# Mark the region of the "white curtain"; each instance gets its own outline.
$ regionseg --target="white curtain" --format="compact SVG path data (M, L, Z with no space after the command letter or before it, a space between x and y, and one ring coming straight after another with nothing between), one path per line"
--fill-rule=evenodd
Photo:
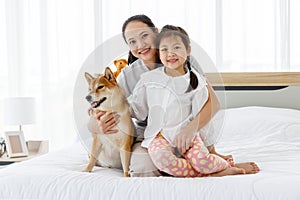
M0 97L15 96L31 96L36 97L37 107L37 119L35 124L23 126L24 134L26 140L33 139L45 139L49 140L51 149L60 147L76 138L73 120L72 100L73 88L77 74L83 62L87 56L95 47L94 0L77 1L69 0L49 0L45 1L33 0L1 0L0 9L0 38L1 42L0 53L1 51L0 68L1 73L0 82ZM1 132L11 129L15 130L19 127L8 127L3 124L1 119Z
M179 25L186 29L193 41L204 49L216 64L218 71L299 71L300 59L300 28L299 17L300 3L296 0L196 0L183 1L179 0L170 0L166 1L154 0L112 0L108 1L92 0L0 0L0 98L11 96L36 96L38 104L36 124L23 127L26 139L48 139L52 149L62 147L66 143L73 141L76 137L73 115L73 92L76 78L81 67L87 57L98 45L121 33L122 24L129 16L137 14L147 14L159 29L167 24ZM2 133L8 129L14 129L17 127L8 127L3 124L3 115L0 119L0 132Z

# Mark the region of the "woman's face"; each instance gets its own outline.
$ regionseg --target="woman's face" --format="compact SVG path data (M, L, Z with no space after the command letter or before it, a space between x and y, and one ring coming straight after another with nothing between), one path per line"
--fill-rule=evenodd
M166 72L177 72L178 75L182 75L185 73L184 70L184 65L187 58L190 54L190 46L187 50L181 38L181 37L175 35L171 35L161 39L159 46L159 54L161 62L166 66Z
M136 57L142 59L145 64L148 63L154 63L156 59L155 58L156 52L155 45L155 41L157 33L153 32L153 30L144 23L139 21L132 21L126 26L125 33L124 33L126 41L129 47L132 54Z

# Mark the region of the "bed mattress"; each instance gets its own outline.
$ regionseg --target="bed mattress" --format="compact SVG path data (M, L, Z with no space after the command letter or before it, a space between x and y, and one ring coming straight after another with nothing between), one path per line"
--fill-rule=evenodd
M88 150L79 142L74 143L60 150L29 160L13 164L0 170L0 199L110 199L135 199L139 200L156 199L240 199L259 199L274 200L278 199L300 200L300 110L262 107L243 107L224 110L225 118L220 139L216 147L219 153L232 154L236 163L250 161L255 161L262 170L256 174L217 177L191 178L157 177L136 177L126 178L122 176L122 170L95 167L92 173L80 172L88 162Z

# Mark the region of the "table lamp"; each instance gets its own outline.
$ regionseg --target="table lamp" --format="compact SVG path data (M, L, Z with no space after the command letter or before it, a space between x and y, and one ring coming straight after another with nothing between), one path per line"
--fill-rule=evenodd
M5 125L19 125L19 131L11 131L5 132L6 140L7 153L10 158L17 157L28 156L28 151L24 137L22 129L22 125L31 124L35 122L35 99L32 97L12 97L4 99L3 106L4 115L3 117Z
M21 133L22 130L22 125L31 124L35 122L35 98L31 97L10 97L5 99L4 100L4 124L7 125L19 125L19 129Z

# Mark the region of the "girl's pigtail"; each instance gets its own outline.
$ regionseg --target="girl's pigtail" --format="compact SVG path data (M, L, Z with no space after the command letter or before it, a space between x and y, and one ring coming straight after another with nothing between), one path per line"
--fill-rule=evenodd
M188 69L190 73L190 86L194 89L196 89L198 85L198 79L196 75L192 70L190 62L190 57L188 56L186 61Z

